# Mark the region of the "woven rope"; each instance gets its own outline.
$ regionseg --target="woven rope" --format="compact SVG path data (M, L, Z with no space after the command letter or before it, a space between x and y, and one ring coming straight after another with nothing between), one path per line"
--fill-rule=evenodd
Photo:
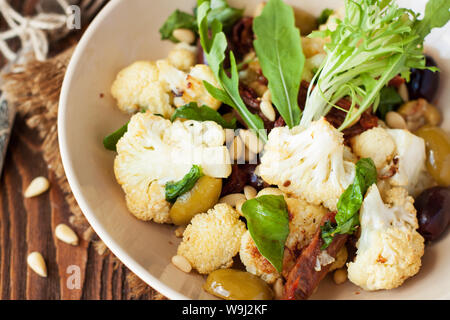
M21 43L22 52L26 52L33 51L36 59L43 62L47 56L49 47L49 43L46 32L65 32L68 19L71 17L72 12L69 3L65 0L56 0L61 7L64 14L54 13L49 13L41 12L32 17L24 17L12 8L6 0L0 0L0 13L2 14L10 29L0 33L0 52L10 61L16 61L19 54L13 51L7 43L7 40L18 37Z

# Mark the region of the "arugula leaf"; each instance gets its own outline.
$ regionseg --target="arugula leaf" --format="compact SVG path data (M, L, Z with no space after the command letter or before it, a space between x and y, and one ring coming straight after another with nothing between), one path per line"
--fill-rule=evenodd
M117 143L124 134L126 133L129 121L127 123L117 130L104 138L103 140L103 144L106 149L113 151L117 151L116 148Z
M278 272L282 271L283 258L284 252L284 245L289 232L289 220L287 206L283 196L265 195L246 201L242 206L242 211L247 221L247 226L251 236L254 241L259 252L276 268Z
M390 111L396 110L398 106L402 104L403 100L395 88L390 86L387 86L382 88L380 92L380 101L379 106L377 110L377 115L378 115L380 119L384 120L386 116L386 114Z
M301 46L300 32L295 26L295 19L293 9L281 0L269 0L260 15L254 19L253 28L255 34L254 47L264 75L268 80L268 84L274 104L288 126L291 128L300 122L301 111L298 105L298 94L305 58Z
M197 33L196 19L193 15L183 12L177 9L171 14L160 29L159 31L161 35L162 40L168 39L175 43L179 42L173 35L173 31L180 28L192 30L193 32Z
M175 43L179 42L173 35L173 31L180 28L192 30L196 34L198 34L198 29L196 21L197 8L194 8L194 14L190 14L176 9L168 18L160 29L161 39L164 40L168 39ZM225 30L229 30L237 20L241 18L244 10L235 8L229 6L226 0L211 0L211 11L208 17L208 26L210 26L214 20L220 21L223 25ZM198 1L201 3L204 1Z
M330 37L331 41L324 46L327 56L311 83L301 121L301 125L307 127L311 121L316 120L327 114L339 99L349 96L353 104L339 130L343 130L353 123L363 112L372 107L375 112L380 104L380 92L394 76L399 74L408 81L411 68L436 70L438 69L426 67L423 51L423 45L424 37L435 27L443 26L450 18L449 14L450 4L449 0L429 0L425 12L425 17L420 21L417 14L410 10L398 7L394 0L363 0L357 1L345 0L346 14L344 19L338 23L334 31L327 30L314 32L310 37ZM353 112L354 104L359 104L358 110ZM314 80L319 80L313 88Z
M430 33L433 28L439 28L444 26L450 19L450 4L448 0L431 0L427 2L425 10L425 15L423 19L417 23L417 33L423 38Z
M192 189L199 178L204 175L202 173L201 167L197 165L193 165L189 172L183 177L180 181L176 182L171 181L166 183L165 188L165 197L168 202L174 203L178 197Z
M332 9L328 8L327 8L323 10L320 15L317 19L317 23L318 25L325 24L327 21L330 15L333 14L334 11Z
M236 118L233 118L232 121L226 121L218 112L211 108L205 105L198 107L197 103L193 102L188 104L181 107L177 108L171 118L171 122L178 118L190 119L200 121L213 121L217 123L224 128L235 129L236 127Z
M321 227L321 234L324 244L321 249L325 249L332 241L335 234L352 234L356 229L359 224L359 217L358 213L364 199L364 196L370 186L377 182L377 172L373 160L369 158L363 158L358 161L356 165L354 182L344 191L339 200L337 206L337 213L335 217L336 224L328 223Z
M259 137L265 142L267 141L267 135L264 129L264 124L261 118L257 115L251 113L244 103L239 93L239 77L235 58L233 52L230 50L230 70L231 76L229 77L223 66L223 62L225 59L225 53L228 43L225 35L222 30L222 24L217 20L213 20L210 31L208 27L208 17L211 9L209 0L198 0L197 19L201 44L208 62L214 74L222 89L217 88L206 81L203 82L208 92L215 98L231 106L238 112L249 128L254 130ZM210 37L209 32L212 32Z

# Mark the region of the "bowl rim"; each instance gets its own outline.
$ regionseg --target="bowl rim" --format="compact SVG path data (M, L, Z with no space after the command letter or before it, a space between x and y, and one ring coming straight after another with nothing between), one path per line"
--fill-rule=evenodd
M98 27L102 22L119 4L122 0L110 0L105 6L97 15L87 28L76 46L67 68L63 81L60 94L57 120L58 132L58 142L64 170L72 192L83 214L96 233L118 259L135 274L154 289L168 298L175 300L191 300L188 297L172 289L157 278L139 264L130 256L125 251L102 226L83 197L78 179L74 171L69 155L69 151L65 127L66 115L66 102L68 98L69 89L73 80L73 74L84 50Z

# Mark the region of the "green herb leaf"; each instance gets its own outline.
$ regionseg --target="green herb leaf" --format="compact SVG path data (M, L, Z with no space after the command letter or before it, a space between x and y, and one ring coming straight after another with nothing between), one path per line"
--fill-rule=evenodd
M247 226L251 236L254 241L259 252L280 272L282 271L283 258L284 252L284 245L289 232L289 221L287 207L286 203L282 195L277 196L273 195L266 195L246 201L242 207L242 211L247 221Z
M177 108L171 118L171 122L178 118L190 119L200 121L213 121L217 123L224 128L235 129L236 127L236 118L233 118L232 121L226 121L218 112L211 108L205 105L198 107L197 103L193 102L188 104L181 107Z
M358 161L356 165L354 182L347 188L340 198L337 205L337 213L335 217L336 223L335 225L328 223L321 227L321 236L325 243L322 247L323 250L330 244L335 234L352 234L359 224L359 217L358 213L368 188L373 184L377 182L377 172L373 160L369 158L363 158Z
M234 54L230 50L230 69L231 77L229 77L223 66L223 62L225 59L225 53L228 43L225 35L222 30L222 25L218 20L214 20L211 24L211 30L208 27L208 18L211 11L210 1L206 0L199 0L198 4L197 17L200 39L207 61L222 89L217 88L210 84L204 81L205 87L213 97L231 106L237 111L249 128L254 130L256 133L264 142L267 141L267 135L264 129L264 123L260 117L250 112L244 103L239 93L239 77ZM209 36L210 30L212 35Z
M200 166L193 165L191 169L180 181L176 182L171 181L166 183L165 188L165 197L168 202L173 203L175 202L177 198L192 189L197 181L203 174Z
M192 30L193 32L197 33L196 19L193 15L183 12L177 9L171 14L160 29L159 31L161 35L162 40L168 39L174 42L179 42L173 35L173 31L180 28Z
M330 37L331 41L324 46L327 56L311 83L317 82L314 87L309 88L305 107L301 121L301 125L307 127L310 122L325 116L338 100L344 97L350 97L353 104L339 130L345 129L357 119L363 112L372 107L375 112L380 104L380 92L394 76L399 74L408 81L411 68L436 70L436 68L425 67L425 60L423 52L423 45L424 37L435 27L442 27L449 19L450 2L446 0L429 0L425 12L425 16L422 21L418 20L418 15L410 10L398 7L394 0L363 0L357 1L345 0L346 15L342 21L338 21L336 29L332 31L328 30L314 33L310 36ZM353 108L356 104L360 105L357 111L353 113Z
M126 133L128 125L128 121L127 123L117 130L103 139L103 144L105 148L112 151L116 151L116 147L117 143L124 134Z
M317 19L317 23L318 25L325 24L327 21L330 15L333 14L334 11L331 9L327 8L323 10L320 15Z
M450 19L450 2L447 0L431 0L427 2L425 10L425 15L423 19L417 23L417 33L423 38L430 33L433 28L439 28L444 26Z
M211 6L210 4L211 10L208 16L208 22L210 26L214 20L218 20L222 24L224 29L227 30L232 27L234 23L242 17L244 10L235 8L229 6L226 0L211 0Z
M305 59L301 46L300 32L295 26L295 19L293 9L281 0L269 0L259 17L254 18L253 29L255 34L254 47L264 75L268 80L268 84L274 104L288 126L291 128L300 122L301 111L298 105L298 97L299 87Z
M382 88L380 92L380 101L379 106L377 110L377 115L378 115L380 119L384 120L388 112L396 110L403 102L403 100L395 88L390 86L387 86Z
M194 14L183 12L177 9L171 14L160 29L159 31L163 40L168 39L175 43L179 42L173 35L173 31L180 28L192 30L191 31L198 35L198 29L196 21L196 16L197 8L194 9ZM235 8L229 6L226 0L211 0L211 10L208 16L208 26L210 26L214 20L221 22L225 30L229 30L237 20L241 18L244 10ZM199 1L199 6L202 2L204 1Z

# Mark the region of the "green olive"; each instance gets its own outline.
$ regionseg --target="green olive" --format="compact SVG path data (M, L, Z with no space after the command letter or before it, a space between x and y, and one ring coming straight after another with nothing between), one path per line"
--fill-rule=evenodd
M220 269L210 273L203 287L208 293L227 300L271 300L273 297L273 292L266 282L253 274L243 271L232 269Z
M189 223L196 214L205 212L217 203L221 193L222 185L222 179L206 176L202 176L196 183L192 189L179 197L177 199L171 208L169 213L173 223L176 225L184 225Z
M439 185L444 186L450 186L450 137L445 131L438 127L428 126L424 126L417 131L416 134L425 140L427 155L427 169Z

